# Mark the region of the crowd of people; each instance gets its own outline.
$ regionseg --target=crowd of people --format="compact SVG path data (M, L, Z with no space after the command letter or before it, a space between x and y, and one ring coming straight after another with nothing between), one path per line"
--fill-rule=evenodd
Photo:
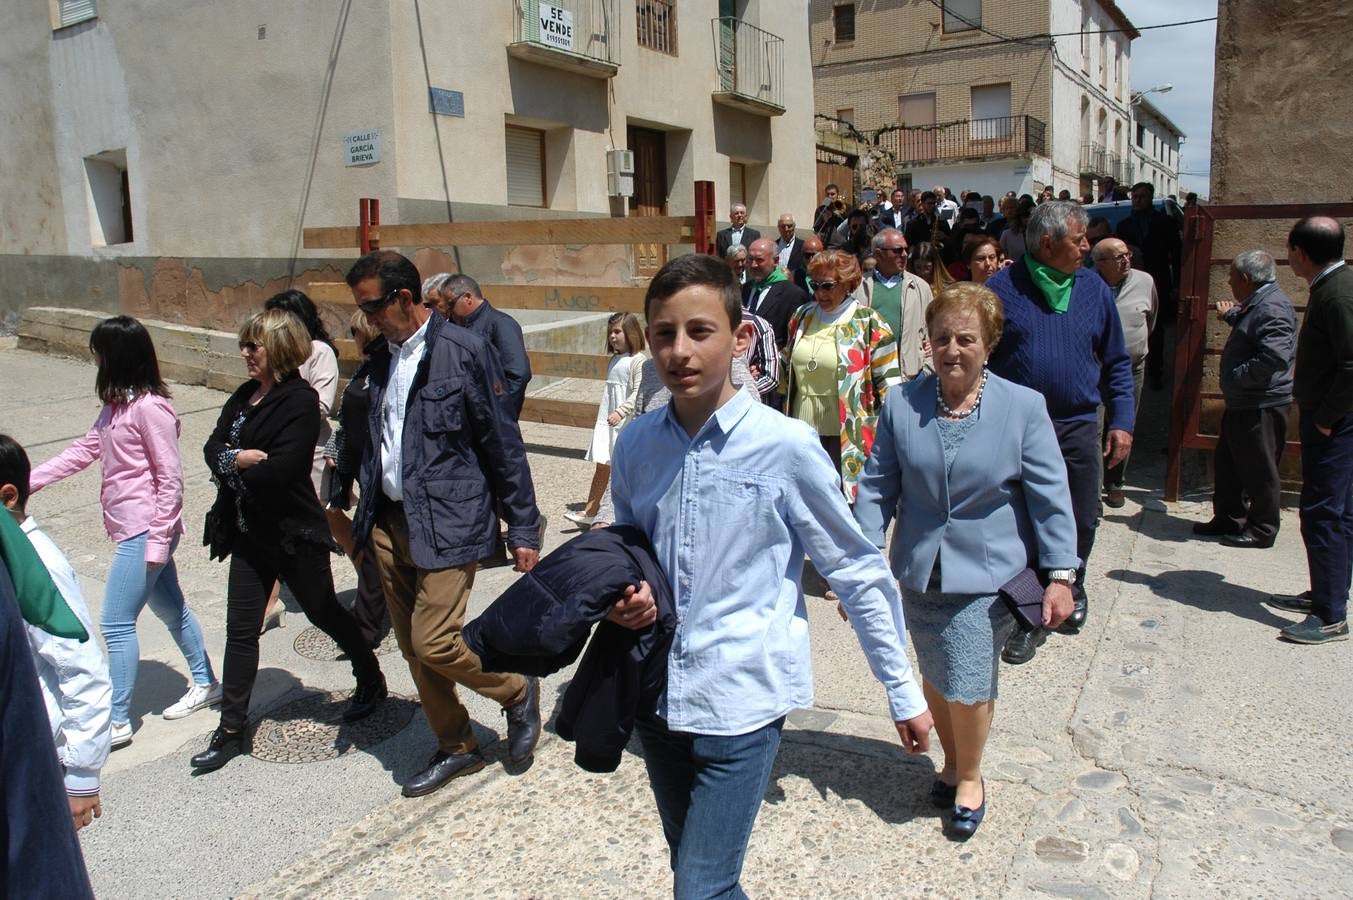
M993 722L1001 662L1027 664L1051 631L1076 635L1090 615L1085 579L1103 506L1123 506L1124 473L1166 294L1177 288L1178 240L1140 183L1115 237L1074 200L958 204L932 191L911 204L900 191L871 217L825 203L806 239L788 214L778 219L779 240L759 236L738 206L715 255L675 257L648 284L643 315L617 314L606 324L607 380L587 458L597 465L575 542L608 528L644 577L618 591L610 578L617 546L537 569L545 530L518 421L530 373L520 328L466 275L421 276L411 260L390 250L363 255L346 275L356 309L349 327L363 358L337 403L333 343L304 293L279 294L242 325L237 339L249 378L226 400L202 455L217 493L204 527L210 556L229 561L222 679L217 682L198 621L184 599L172 560L184 529L179 424L147 330L126 315L102 321L90 338L102 411L85 436L35 469L18 443L0 434L0 553L24 613L75 829L101 814L98 775L111 747L130 742L138 612L148 604L177 640L193 684L166 719L218 706L221 721L192 768L214 772L247 751L249 705L271 596L278 582L348 657L356 686L342 718L360 721L387 699L387 685L373 649L392 628L438 746L402 790L417 798L486 766L458 690L468 688L498 703L506 718L508 766L524 772L541 733L538 677L567 664L579 631L601 621L566 709L583 765L584 729L639 734L679 896L733 896L788 711L813 703L804 577L805 557L857 636L906 750L925 753L933 728L944 755L929 791L950 839L969 840L989 812L981 759ZM1353 534L1353 276L1343 262L1344 229L1331 218L1298 221L1284 248L1293 271L1312 286L1301 331L1267 251L1238 254L1218 317L1232 329L1220 361L1226 404L1212 519L1194 529L1241 547L1271 547L1278 528L1278 467L1291 402L1299 404L1303 459L1302 526L1311 590L1269 601L1306 617L1281 635L1305 645L1345 639ZM70 566L26 510L33 493L98 461L102 468L101 509L115 552L101 613L102 653ZM524 604L510 627L515 664L499 667L501 630L464 621L477 567L504 559L568 605L569 615ZM358 600L346 609L335 596L329 554L342 551L358 571ZM47 580L15 548L14 532L35 548Z

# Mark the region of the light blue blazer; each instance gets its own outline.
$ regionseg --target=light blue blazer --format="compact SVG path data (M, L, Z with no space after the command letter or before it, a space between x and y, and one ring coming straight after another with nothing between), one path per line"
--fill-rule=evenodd
M886 397L872 450L858 484L855 514L866 536L882 550L889 521L897 519L890 557L893 573L906 589L925 591L938 555L941 566L941 590L954 593L991 594L1029 564L1041 569L1077 568L1076 534L1065 464L1042 394L989 373L977 419L959 449L951 471L946 473L942 441L936 419L936 375L926 375L891 390Z

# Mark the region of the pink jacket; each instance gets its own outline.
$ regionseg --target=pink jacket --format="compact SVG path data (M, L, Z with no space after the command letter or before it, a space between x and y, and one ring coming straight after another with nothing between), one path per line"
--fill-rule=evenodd
M172 539L182 532L183 477L178 446L180 422L168 399L145 393L129 404L105 405L89 431L59 455L31 471L30 491L35 493L46 486L81 471L97 458L102 462L102 483L100 497L106 531L112 540L120 542L147 532L146 563L161 564L167 562Z

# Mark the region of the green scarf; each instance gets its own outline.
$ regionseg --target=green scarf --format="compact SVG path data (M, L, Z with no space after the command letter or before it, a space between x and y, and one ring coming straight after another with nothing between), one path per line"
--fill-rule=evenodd
M788 277L780 267L776 265L768 277L763 281L757 282L753 282L752 287L753 291L759 291L777 283L788 281Z
M1042 264L1031 255L1026 253L1024 260L1032 278L1054 313L1063 314L1068 310L1074 283L1074 273L1069 274Z
M0 551L13 583L21 614L26 621L57 637L77 639L82 642L88 640L89 635L58 590L36 550L7 510L0 508Z

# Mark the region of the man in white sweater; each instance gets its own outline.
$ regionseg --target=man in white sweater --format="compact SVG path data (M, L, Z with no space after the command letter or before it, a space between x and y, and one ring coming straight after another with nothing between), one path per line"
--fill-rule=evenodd
M1158 306L1158 299L1154 281L1148 272L1132 268L1132 253L1122 239L1106 238L1094 245L1092 257L1096 270L1112 290L1123 329L1126 348L1131 361L1134 387L1134 409L1139 408L1143 386L1149 335L1155 326ZM1123 489L1127 460L1126 456L1118 465L1104 468L1104 504L1112 508L1121 508L1126 503Z
M9 436L0 434L0 501L19 524L48 570L53 582L90 637L85 642L55 636L31 624L25 624L58 758L62 766L69 807L77 831L101 816L100 773L111 749L111 685L107 663L74 571L61 551L25 512L28 495L30 464L24 449Z

